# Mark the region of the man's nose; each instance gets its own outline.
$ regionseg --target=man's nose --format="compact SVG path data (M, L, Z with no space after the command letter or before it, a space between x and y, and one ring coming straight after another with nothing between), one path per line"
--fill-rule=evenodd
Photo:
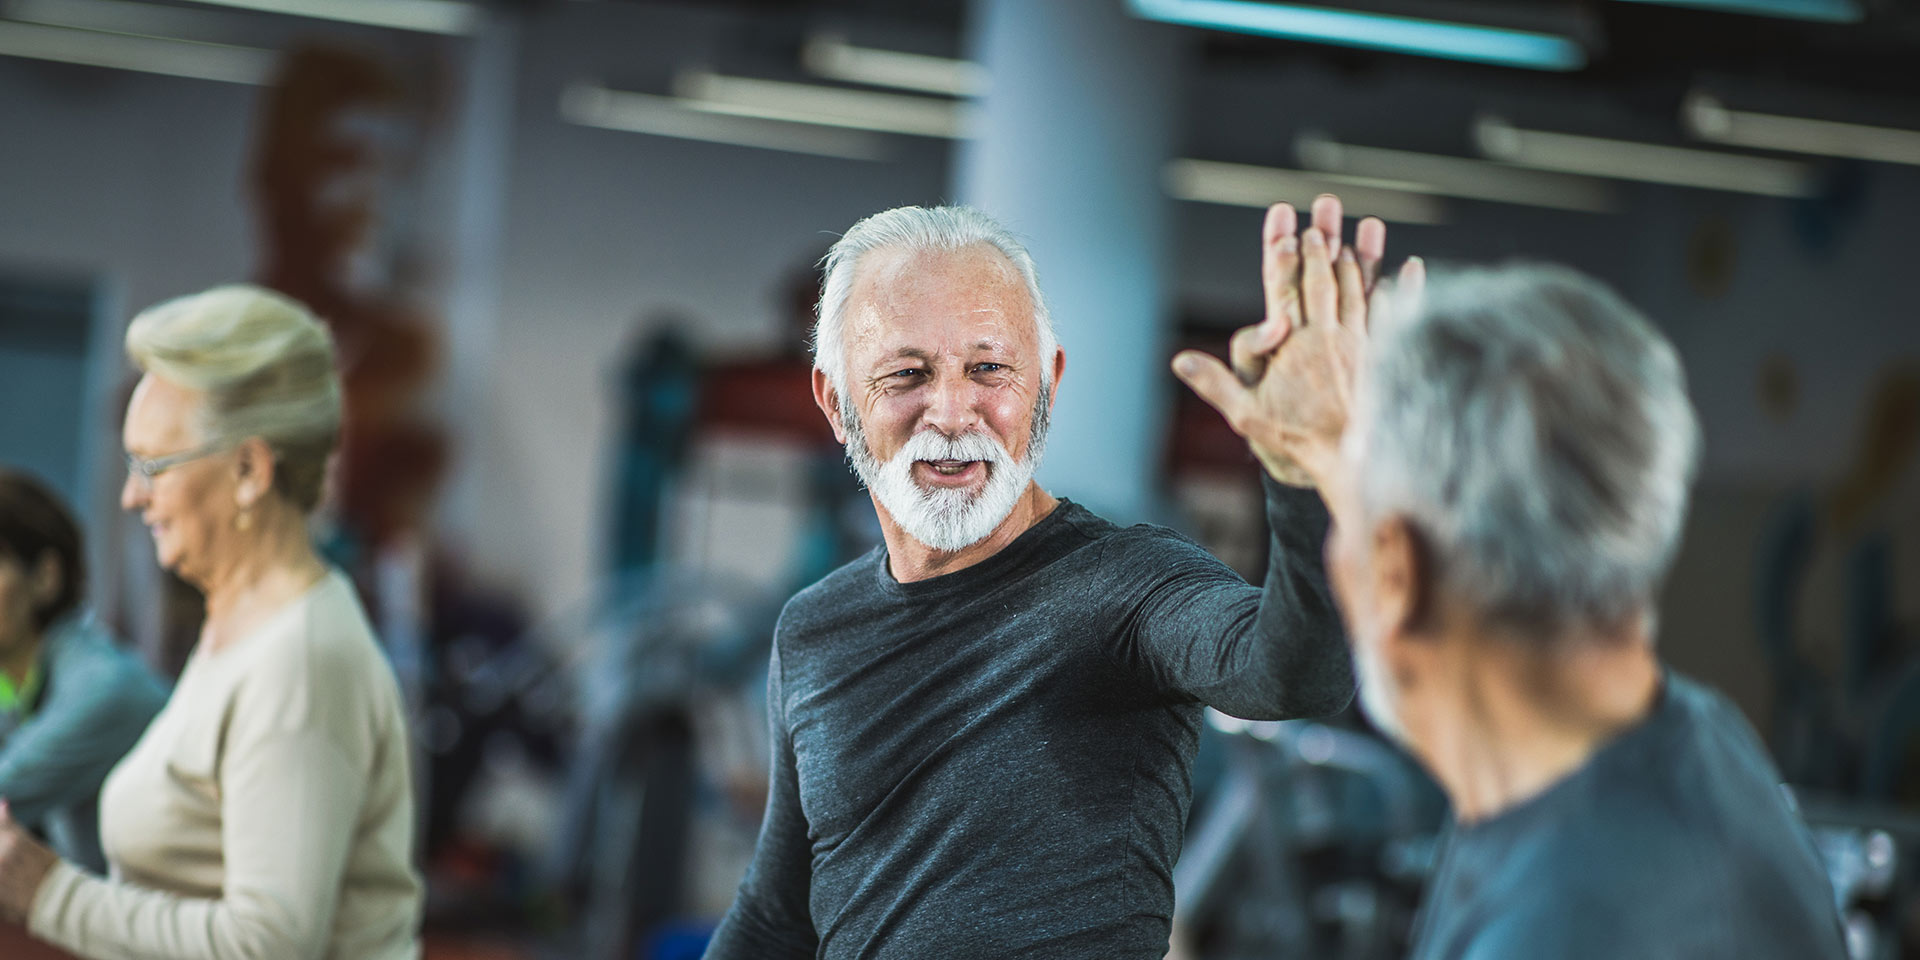
M933 385L929 403L923 417L926 423L948 436L958 436L976 428L980 421L977 408L977 391L974 384L963 377L943 378Z

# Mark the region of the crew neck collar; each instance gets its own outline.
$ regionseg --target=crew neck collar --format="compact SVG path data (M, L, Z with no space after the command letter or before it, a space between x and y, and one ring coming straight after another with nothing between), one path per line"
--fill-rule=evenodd
M875 549L876 565L874 576L881 589L889 594L905 597L924 597L964 589L999 576L1030 558L1067 525L1069 512L1085 512L1068 498L1059 498L1053 509L999 551L970 566L948 573L916 581L902 582L893 577L889 564L890 554L884 542Z

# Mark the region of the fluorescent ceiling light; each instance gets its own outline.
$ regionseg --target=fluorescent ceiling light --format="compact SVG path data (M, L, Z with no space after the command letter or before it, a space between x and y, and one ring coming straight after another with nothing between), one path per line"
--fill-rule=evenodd
M1135 13L1145 18L1186 25L1448 59L1545 70L1574 71L1586 65L1585 50L1571 38L1546 33L1283 3L1254 2L1250 0L1130 0Z
M962 105L948 99L847 89L827 86L724 75L705 71L684 71L675 78L673 91L689 108L726 115L948 139L962 138L967 115Z
M566 121L592 127L814 155L863 160L884 160L890 152L883 136L872 133L771 120L711 114L678 99L609 89L595 84L578 82L566 86L560 97L559 112Z
M200 3L272 13L414 31L451 35L471 34L477 29L480 17L478 7L458 0L193 0Z
M1709 94L1696 91L1687 96L1682 109L1684 123L1693 135L1704 140L1744 147L1859 159L1878 162L1920 165L1920 131L1730 110Z
M1170 195L1183 200L1263 209L1278 201L1289 201L1304 209L1321 193L1338 192L1346 209L1357 216L1375 215L1389 222L1420 224L1444 223L1444 203L1413 184L1399 184L1338 175L1326 175L1258 166L1191 159L1175 159L1163 167L1163 182Z
M1492 159L1522 167L1679 186L1713 189L1780 197L1805 197L1814 193L1809 167L1797 162L1569 134L1519 129L1498 118L1484 117L1475 122L1474 137L1481 151Z
M190 78L255 85L269 82L278 57L274 50L27 23L0 22L0 55L29 58Z
M1853 23L1862 20L1862 13L1852 0L1625 0L1631 2L1693 8L1752 15L1840 23Z
M156 37L220 36L231 32L233 17L214 11L162 5L131 0L0 0L0 15L11 20Z
M899 52L853 45L842 35L822 33L809 37L802 48L801 63L812 74L828 79L958 97L974 97L985 93L986 73L983 67L970 61Z
M1615 207L1612 187L1604 181L1589 177L1522 169L1481 160L1401 150L1338 143L1323 134L1308 132L1297 137L1294 144L1296 158L1303 167L1322 172L1415 183L1436 195L1594 213L1610 212Z

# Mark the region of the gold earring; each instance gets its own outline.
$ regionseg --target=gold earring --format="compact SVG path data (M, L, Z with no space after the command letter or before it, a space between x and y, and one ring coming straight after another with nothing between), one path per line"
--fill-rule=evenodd
M243 532L249 530L251 525L251 512L247 509L242 509L236 516L234 521L235 529Z

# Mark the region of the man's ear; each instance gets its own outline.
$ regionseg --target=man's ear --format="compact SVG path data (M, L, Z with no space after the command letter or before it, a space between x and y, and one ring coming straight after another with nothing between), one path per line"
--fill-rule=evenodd
M1426 541L1419 528L1403 516L1395 515L1383 520L1372 532L1373 562L1370 566L1373 594L1377 601L1381 625L1387 634L1395 636L1417 636L1434 629L1436 612L1435 575Z
M1051 383L1052 387L1049 403L1050 411L1052 403L1057 401L1060 385L1066 365L1065 349L1057 346L1051 359L1052 373Z
M838 396L824 371L816 367L812 371L812 391L816 404L827 420L837 441L844 445L847 441L847 436L841 421Z

